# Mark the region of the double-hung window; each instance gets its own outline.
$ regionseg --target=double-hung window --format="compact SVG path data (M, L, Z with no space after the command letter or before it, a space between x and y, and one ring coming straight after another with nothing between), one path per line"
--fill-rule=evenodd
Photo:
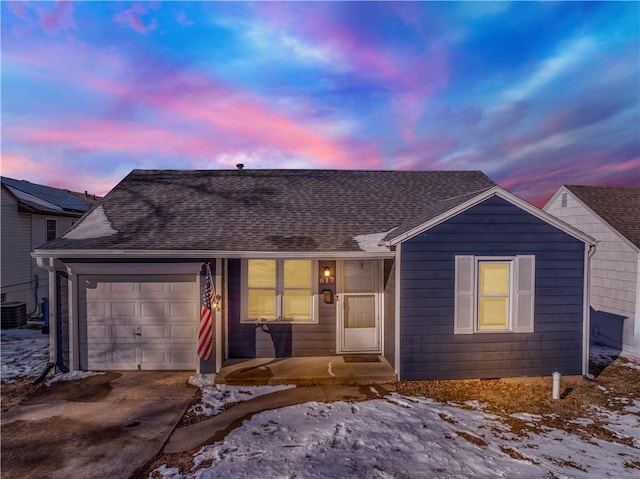
M535 256L524 255L520 256L495 258L487 257L455 256L455 287L454 334L467 334L491 332L514 332L525 333L534 331Z
M491 331L508 330L510 325L510 300L512 295L511 280L511 261L505 261L498 262L490 261L479 261L477 265L478 267L478 314L477 329L480 331Z
M50 241L56 238L57 236L57 223L56 219L46 219L46 241Z
M310 260L302 260L248 259L243 262L243 297L242 320L247 322L264 321L317 322L314 305L314 262Z

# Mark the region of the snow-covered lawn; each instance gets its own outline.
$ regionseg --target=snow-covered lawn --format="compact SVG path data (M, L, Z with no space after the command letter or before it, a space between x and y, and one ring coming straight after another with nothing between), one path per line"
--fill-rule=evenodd
M428 398L395 394L382 398L359 403L335 402L330 404L314 402L264 412L254 416L217 443L202 448L193 455L190 466L181 471L171 463L158 467L149 477L174 479L219 477L250 478L361 478L497 478L639 478L640 474L640 394L634 384L640 385L640 364L635 359L619 358L616 362L632 375L628 391L637 391L626 395L607 384L596 381L592 387L611 399L611 407L593 404L587 409L591 412L570 421L569 427L551 427L549 417L524 411L508 415L488 414L486 405L478 401L468 401L459 405L440 403ZM35 376L44 370L48 360L48 337L37 330L22 329L1 331L2 383ZM212 377L194 377L193 382L203 389L203 398L191 413L210 416L223 411L227 404L249 399L276 389L263 388L211 386ZM616 352L599 347L592 349L593 363L608 364ZM54 380L80 379L84 374L58 375ZM601 434L590 435L596 425Z
M499 415L487 412L487 404L472 400L459 405L441 403L428 398L395 394L380 399L357 403L342 402L326 403L313 402L264 412L256 415L215 444L203 447L193 455L190 467L180 469L169 462L157 468L148 477L173 479L227 477L242 478L361 478L497 478L639 478L640 472L640 390L634 398L622 397L597 382L589 385L616 400L611 403L623 406L610 408L594 405L588 406L589 415L579 416L564 427L553 427L558 417L523 412ZM204 386L203 404L194 406L223 411L225 400L237 401L236 396L220 386ZM592 354L595 363L610 364L616 352L597 346ZM617 364L638 370L638 363L627 358L618 358ZM242 387L247 395L253 388ZM635 379L640 386L640 371Z
M541 427L539 433L517 434L497 416L478 411L449 406L428 399L394 394L384 399L355 403L339 402L328 404L314 402L260 413L229 434L223 441L202 448L194 457L192 470L186 474L164 464L149 477L184 478L232 477L237 478L273 477L284 478L426 478L494 478L498 477L553 478L637 478L640 471L640 440L638 436L638 421L610 412L602 411L615 433L627 438L628 444L591 439L587 441L561 430Z
M226 408L229 405L249 400L267 394L286 389L294 388L296 385L256 386L252 387L225 385L213 385L215 374L203 374L192 376L189 380L190 384L201 388L202 392L202 398L200 402L190 407L186 414L201 417L211 417L222 413Z
M44 334L38 329L9 329L5 330L0 330L0 346L1 382L11 382L25 378L38 376L45 368L49 360L49 336Z

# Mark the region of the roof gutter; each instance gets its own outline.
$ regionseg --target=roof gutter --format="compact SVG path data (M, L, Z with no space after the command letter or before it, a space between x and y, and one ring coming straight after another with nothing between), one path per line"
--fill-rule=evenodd
M65 249L57 250L37 249L30 254L34 259L55 258L61 259L65 258L86 259L106 258L117 259L148 259L169 258L192 259L196 260L213 257L220 258L266 258L325 259L329 258L342 259L392 259L396 254L392 251L378 251L374 252L358 251L325 251L321 252L269 251L238 251L216 250L114 250L105 249L85 250L75 250Z

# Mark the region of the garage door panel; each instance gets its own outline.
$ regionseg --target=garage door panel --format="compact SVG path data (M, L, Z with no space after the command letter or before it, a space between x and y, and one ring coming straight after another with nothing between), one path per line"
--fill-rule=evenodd
M174 344L171 349L164 349L152 344L145 344L141 345L142 365L141 369L172 369L176 370L193 368L195 357L194 346L190 343Z
M194 363L195 359L195 354L192 348L186 346L179 348L173 349L169 352L171 356L170 359L170 363L175 365L177 370L184 369L188 369L188 365Z
M193 318L196 314L196 310L193 302L174 302L170 303L170 313L171 317L175 319L182 318Z
M166 283L162 282L140 282L140 289L141 297L156 297L163 293L168 292L168 287Z
M136 299L139 295L139 288L137 283L128 282L124 283L112 283L108 285L108 292L111 298L128 299Z
M100 302L92 302L87 305L87 314L93 317L105 318L110 315L109 311L108 304Z
M195 356L199 301L196 289L195 275L104 275L84 275L79 278L80 287L78 292L81 323L79 328L81 348L81 366L88 369L144 369L148 370L195 369Z
M137 348L135 344L128 345L118 345L117 350L107 346L103 347L94 347L88 351L88 358L89 364L107 364L112 365L112 369L131 369L131 364L137 364Z
M141 325L141 338L145 338L143 340L144 342L162 340L170 339L168 334L167 327L162 324L150 324L146 325Z
M168 363L167 358L167 351L164 349L160 349L151 345L143 345L141 349L142 356L142 360L143 364L148 365L154 365L152 364L163 365Z
M189 295L189 297L195 297L195 283L169 283L169 289L171 294L175 294L184 293Z
M137 317L137 313L136 302L112 302L110 306L111 306L111 310L110 315L113 318L133 318Z
M87 327L87 339L97 342L110 342L110 327L106 325L93 324Z
M167 305L163 302L141 302L140 305L141 313L141 317L151 317L160 319L164 320L168 320L166 312L167 312Z
M110 330L111 328L111 334L109 339L113 342L129 342L133 343L136 342L136 326L127 324L112 324Z
M193 338L195 337L195 333L196 327L189 325L172 325L168 328L170 328L169 337L173 340L177 340L182 341Z

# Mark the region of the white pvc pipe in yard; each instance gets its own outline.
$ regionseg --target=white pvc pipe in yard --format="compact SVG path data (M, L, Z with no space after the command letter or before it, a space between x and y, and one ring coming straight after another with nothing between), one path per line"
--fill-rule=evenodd
M559 399L560 397L560 382L561 374L558 372L553 372L552 377L553 377L552 392L552 398L555 399Z

